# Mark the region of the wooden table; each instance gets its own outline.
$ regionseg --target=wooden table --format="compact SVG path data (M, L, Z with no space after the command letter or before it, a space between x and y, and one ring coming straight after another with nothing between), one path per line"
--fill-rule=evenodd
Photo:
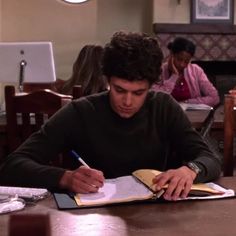
M224 128L224 105L220 105L216 110L214 116L214 120L213 127L211 128L215 129L219 129L223 130Z
M205 120L209 113L209 111L203 110L191 110L189 111L185 111L186 114L191 122L193 126L193 127L197 128L201 127L201 126ZM221 105L215 110L214 116L214 120L212 128L215 129L223 129L224 127L224 123L223 125L224 119L224 107L225 106Z
M77 235L82 236L129 236L133 235L138 236L162 235L165 236L199 236L203 235L212 236L230 236L236 235L235 218L236 220L236 198L230 199L195 201L189 201L145 204L121 205L107 207L61 211L57 210L53 197L38 202L37 205L27 207L22 211L13 214L49 214L51 225L51 231L53 236L73 236ZM7 227L10 214L0 216L0 236L7 236ZM230 188L236 189L236 177L226 177L221 179L218 183Z
M187 115L193 126L193 127L197 128L201 128L201 126L205 120L209 113L209 111L203 110L193 110L189 111L185 111ZM220 105L216 110L214 114L214 121L212 127L214 129L218 129L223 130L224 126L224 106L222 105Z
M194 128L199 129L201 128L208 115L210 111L206 110L188 110L190 111L185 111L185 112L191 123Z

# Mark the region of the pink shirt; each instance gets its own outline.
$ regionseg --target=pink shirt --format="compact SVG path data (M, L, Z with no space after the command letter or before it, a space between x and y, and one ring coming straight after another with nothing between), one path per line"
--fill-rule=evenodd
M220 101L218 93L216 89L213 85L208 79L202 68L201 69L198 65L189 63L187 67L185 68L184 73L184 77L188 86L190 94L191 97L184 102L195 104L206 104L210 106L216 106L219 102ZM176 82L178 78L178 75L174 74L170 75L169 77L168 64L164 63L162 67L161 81L159 82L154 84L151 89L155 91L162 91L171 94L175 86Z
M184 77L185 76L181 76L176 83L174 89L172 90L171 95L179 102L183 102L190 98L191 98L190 92L188 86L188 85Z

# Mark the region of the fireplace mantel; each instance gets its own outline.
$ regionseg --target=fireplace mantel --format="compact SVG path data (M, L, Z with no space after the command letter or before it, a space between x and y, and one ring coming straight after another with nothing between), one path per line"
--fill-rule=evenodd
M164 23L160 24L158 23L154 23L153 26L153 31L155 34L164 33L175 33L194 34L236 34L236 27L235 25L219 23L217 24L209 24L203 23L205 24L200 23L190 24L172 24Z

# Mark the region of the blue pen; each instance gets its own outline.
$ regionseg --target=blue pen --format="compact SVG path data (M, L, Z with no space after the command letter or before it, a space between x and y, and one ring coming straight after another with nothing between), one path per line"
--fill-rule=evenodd
M90 168L88 164L80 157L78 153L76 153L73 149L71 152L77 159L80 163L88 168Z

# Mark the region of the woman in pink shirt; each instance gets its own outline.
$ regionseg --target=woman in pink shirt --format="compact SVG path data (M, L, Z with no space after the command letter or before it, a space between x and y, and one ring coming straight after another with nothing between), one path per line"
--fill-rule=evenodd
M168 93L172 95L178 102L182 102L196 104L205 104L211 106L216 106L219 102L219 97L218 93L216 89L208 79L202 68L195 64L191 64L191 60L194 55L196 46L192 42L187 39L179 37L172 42L168 44L168 48L170 51L170 55L166 63L163 64L162 69L162 74L159 82L153 85L152 90L159 91L163 91Z

